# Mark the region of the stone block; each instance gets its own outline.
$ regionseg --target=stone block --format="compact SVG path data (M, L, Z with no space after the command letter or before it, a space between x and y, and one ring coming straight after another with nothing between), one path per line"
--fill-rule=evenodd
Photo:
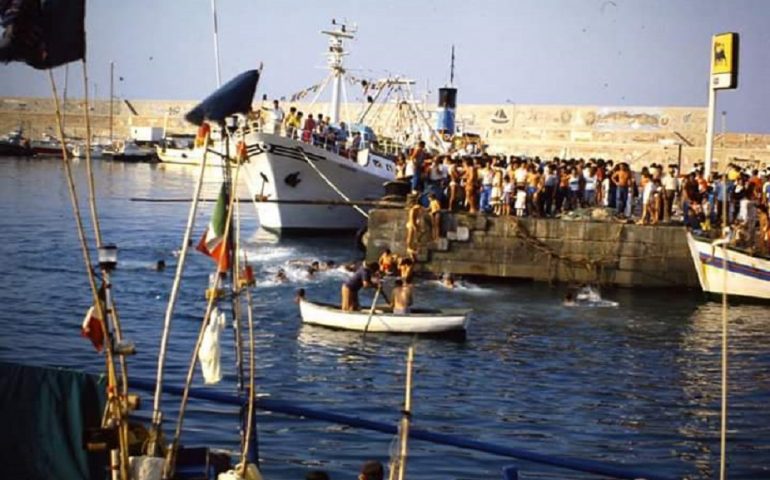
M447 230L446 235L447 240L451 241L455 241L458 239L457 232L458 231L448 231Z
M562 221L562 238L566 239L575 240L583 240L585 237L585 222L581 221Z
M470 229L466 226L458 226L456 232L457 237L457 241L464 242L465 242L469 241L470 237Z
M449 248L449 242L447 238L440 238L435 242L435 246L436 250L443 251L447 251Z
M473 229L479 231L486 231L488 224L489 220L485 214L476 214L473 225Z

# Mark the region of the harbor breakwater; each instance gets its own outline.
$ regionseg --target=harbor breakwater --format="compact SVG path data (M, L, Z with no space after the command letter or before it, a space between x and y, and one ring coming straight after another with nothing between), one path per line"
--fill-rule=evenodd
M457 111L457 124L464 131L478 134L491 153L500 153L543 157L602 158L628 162L635 169L653 162L680 163L685 169L702 160L705 147L706 107L653 107L550 105L481 105L461 104ZM114 140L127 138L131 126L162 127L173 133L194 133L196 128L182 118L198 102L162 100L115 100L111 109L109 100L91 100L90 109L93 134L103 140L109 137L111 115ZM36 138L45 133L55 135L54 103L51 98L0 98L0 134L22 127L27 135ZM770 164L770 134L725 132L716 134L714 145L714 159L721 167L728 162L735 162L750 167L761 167ZM81 99L70 99L61 107L65 115L65 133L70 136L85 138L85 128L83 103ZM387 104L368 117L368 121L377 132L393 135L398 105ZM295 106L302 111L316 114L328 112L328 105L282 102L283 109ZM428 102L423 106L427 122L435 126L437 108ZM367 105L350 104L347 110L356 117ZM260 109L261 103L254 103L253 108Z
M538 218L496 217L478 214L442 212L442 238L435 242L430 239L430 220L426 217L417 237L417 271L441 274L463 275L556 282L587 282L627 287L698 287L698 280L687 245L684 226L648 226L615 222ZM400 255L406 254L406 209L378 209L370 212L367 242L367 260L375 262L385 247Z

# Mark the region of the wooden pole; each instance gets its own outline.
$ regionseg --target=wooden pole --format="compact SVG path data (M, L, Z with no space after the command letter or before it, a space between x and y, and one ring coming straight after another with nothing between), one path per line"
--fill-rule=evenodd
M399 457L391 462L389 476L389 480L402 480L405 478L406 464L408 452L408 442L411 413L411 401L412 379L414 352L414 345L410 345L407 354L406 379L405 390L405 398L403 414L400 422L399 437Z
M113 115L114 85L114 62L110 62L110 99L109 106L110 104L109 115L109 130L111 149L114 141L113 132Z
M371 320L375 312L376 304L380 294L382 286L378 285L372 304L365 328L363 332L363 339L365 339L366 334L368 330Z
M158 443L161 433L162 419L161 402L163 378L166 352L175 305L178 297L181 281L189 248L192 231L195 224L198 202L192 201L188 215L187 224L182 242L182 246L170 295L164 318L164 328L162 333L156 377L156 382L154 395L152 427L146 453L153 456L158 454ZM208 148L203 154L193 197L194 200L199 197L203 182L206 167ZM203 141L208 145L208 133Z
M179 442L183 425L184 417L190 389L195 370L195 364L205 331L208 322L216 299L216 294L211 294L208 299L207 306L189 364L178 415L177 424L172 442L166 456L163 475L164 480L169 480L174 477L174 473L177 451L179 447ZM228 238L231 226L234 196L231 196L225 222L224 238ZM220 287L221 278L219 274L219 268L217 265L217 275L212 289L215 291ZM239 163L235 173L234 182L237 186L241 164Z
M107 319L104 305L100 298L92 265L76 191L70 162L64 138L58 95L54 78L51 70L49 68L48 73L56 108L55 116L61 144L63 164L80 243L81 249L94 304L98 313L99 321L105 337L105 356L107 375L107 410L111 418L116 421L119 429L125 428L124 410L118 393L113 352L112 338L107 327ZM113 471L120 475L120 479L128 479L128 446L120 442L119 465L112 465Z

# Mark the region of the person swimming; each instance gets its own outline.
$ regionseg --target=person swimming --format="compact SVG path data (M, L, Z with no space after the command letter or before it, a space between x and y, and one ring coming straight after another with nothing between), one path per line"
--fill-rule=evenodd
M274 277L274 281L277 283L284 283L288 281L288 278L286 273L284 269L283 268L279 268Z

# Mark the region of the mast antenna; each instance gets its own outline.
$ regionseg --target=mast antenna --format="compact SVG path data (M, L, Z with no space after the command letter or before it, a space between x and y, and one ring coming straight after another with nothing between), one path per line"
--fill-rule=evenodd
M454 79L455 57L455 49L454 45L452 45L451 49L451 53L450 74L450 85L454 85Z

